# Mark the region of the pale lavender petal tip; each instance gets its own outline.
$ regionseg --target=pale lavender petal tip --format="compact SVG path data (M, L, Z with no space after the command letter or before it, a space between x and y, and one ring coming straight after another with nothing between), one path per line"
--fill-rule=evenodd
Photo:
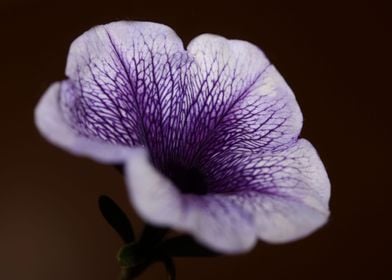
M323 164L310 143L298 137L302 127L302 114L292 91L283 78L258 47L240 40L230 40L216 35L204 34L194 38L185 50L182 42L172 29L160 24L145 22L126 22L122 21L95 27L76 39L70 49L66 70L68 80L52 85L40 100L35 112L36 124L42 135L52 143L76 155L86 156L103 163L124 163L126 181L132 203L143 218L153 224L167 226L192 234L200 242L217 251L228 253L240 253L251 249L258 238L271 243L289 242L306 236L327 222L329 214L330 183Z
M65 120L60 107L60 102L61 82L58 82L51 85L41 98L34 112L35 123L42 136L46 138L49 142L62 148L73 154L80 156L86 156L94 159L99 162L111 164L122 163L128 158L130 148L126 146L115 145L110 143L106 143L102 141L92 140L78 134L77 131L73 130Z

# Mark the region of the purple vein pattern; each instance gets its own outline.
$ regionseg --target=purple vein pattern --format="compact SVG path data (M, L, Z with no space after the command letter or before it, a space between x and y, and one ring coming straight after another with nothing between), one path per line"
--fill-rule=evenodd
M197 240L215 250L226 253L239 253L251 249L258 239L273 243L289 242L306 236L327 222L329 214L330 183L324 167L315 150L308 141L298 138L302 125L302 115L293 93L282 77L259 48L247 42L227 39L216 35L204 34L193 39L185 50L181 39L168 27L160 24L144 22L116 22L91 29L74 41L70 49L66 70L67 80L53 84L42 97L36 109L36 124L43 136L53 143L76 155L87 156L106 164L123 164L130 199L136 209L145 220L156 225L167 226L192 234Z

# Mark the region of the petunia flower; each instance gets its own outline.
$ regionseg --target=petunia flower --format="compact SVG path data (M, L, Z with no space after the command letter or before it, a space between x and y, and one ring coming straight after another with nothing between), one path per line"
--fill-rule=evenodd
M141 217L153 225L169 227L191 234L196 240L214 250L225 253L240 253L251 249L258 239L271 243L289 242L305 237L327 222L329 211L330 184L324 167L316 151L308 141L298 138L302 125L302 114L292 91L279 73L259 48L245 41L229 40L217 35L203 34L193 39L186 48L173 30L164 25L147 22L127 22L121 21L95 27L77 38L71 45L66 68L67 79L53 84L41 98L35 112L36 125L44 137L54 144L76 155L89 157L101 163L123 165L130 200Z

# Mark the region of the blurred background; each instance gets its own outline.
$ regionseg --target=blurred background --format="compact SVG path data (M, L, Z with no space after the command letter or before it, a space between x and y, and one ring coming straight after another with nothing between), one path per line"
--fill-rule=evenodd
M309 139L317 148L326 166L332 183L331 218L329 224L307 239L281 246L258 245L250 254L210 259L177 259L178 279L262 279L266 280L299 279L392 279L390 250L391 236L391 107L391 10L386 1L258 1L254 3L246 1L148 1L0 0L1 57L0 78L1 167L0 206L0 279L5 280L84 280L88 279L105 280L117 279L119 271L115 256L122 242L98 213L97 199L100 194L110 195L128 212L140 231L141 223L128 203L122 178L113 168L70 155L45 142L39 135L33 124L33 110L38 100L50 83L63 78L68 48L73 39L92 26L122 19L155 21L171 26L186 43L198 34L207 32L250 41L261 47L293 88L305 117L302 136ZM166 279L163 268L156 264L141 279Z

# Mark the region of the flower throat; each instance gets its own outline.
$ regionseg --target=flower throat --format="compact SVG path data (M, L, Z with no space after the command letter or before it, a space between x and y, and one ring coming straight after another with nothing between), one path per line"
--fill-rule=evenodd
M199 169L195 167L187 167L177 163L169 163L166 167L166 174L179 190L183 193L202 195L207 194L208 190L207 184L205 178L205 177Z

